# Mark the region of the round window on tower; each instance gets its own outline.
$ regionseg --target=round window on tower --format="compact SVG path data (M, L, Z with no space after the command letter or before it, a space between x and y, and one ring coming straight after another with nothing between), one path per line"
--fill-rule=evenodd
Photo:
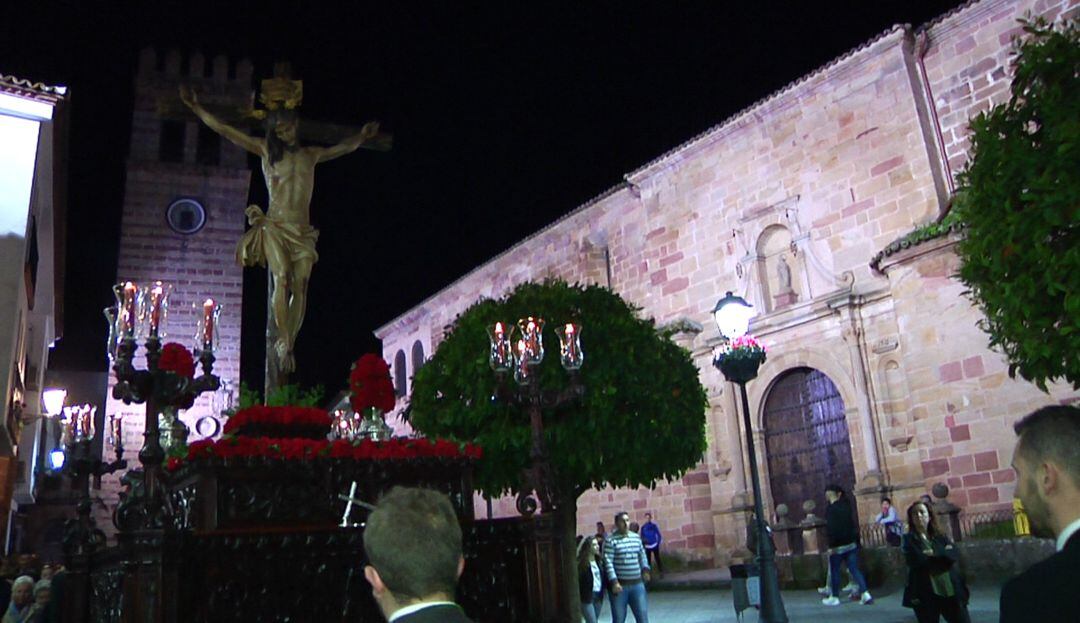
M193 234L202 229L206 222L206 212L204 208L198 201L188 198L182 198L172 202L166 210L166 220L170 228L179 234Z

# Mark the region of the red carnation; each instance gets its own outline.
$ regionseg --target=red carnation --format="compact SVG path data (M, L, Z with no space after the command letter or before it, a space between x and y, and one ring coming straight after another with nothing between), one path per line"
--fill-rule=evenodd
M158 368L163 371L172 372L180 376L190 378L194 378L195 366L193 356L182 344L171 342L164 345L161 351L158 363Z
M391 411L395 407L396 398L388 364L379 356L372 354L365 354L354 363L349 378L349 386L352 393L350 400L353 410L359 413L363 413L370 408L374 408L384 412Z

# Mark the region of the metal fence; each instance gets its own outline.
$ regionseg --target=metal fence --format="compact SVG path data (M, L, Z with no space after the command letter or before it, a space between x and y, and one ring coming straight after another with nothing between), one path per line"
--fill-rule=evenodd
M1006 509L998 511L975 513L961 512L959 516L960 540L977 539L994 539L1011 538L1024 535L1026 531L1020 526L1014 511Z
M943 513L935 516L939 529L956 541L987 539L1005 539L1028 535L1025 516L1008 509L995 511L972 513L961 511L957 513ZM888 545L887 532L885 525L872 523L859 526L860 542L863 547L884 547ZM909 527L905 525L905 530Z

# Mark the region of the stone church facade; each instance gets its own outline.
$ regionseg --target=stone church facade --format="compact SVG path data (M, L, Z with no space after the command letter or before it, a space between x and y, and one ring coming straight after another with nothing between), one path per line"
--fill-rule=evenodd
M981 317L956 279L955 232L914 244L904 237L945 214L968 149L967 119L1008 97L1010 40L1022 32L1016 20L1029 12L1055 21L1080 13L1079 0L986 0L971 3L918 28L897 26L625 176L625 181L479 267L376 331L397 378L407 382L456 315L482 297L498 297L521 282L549 277L606 285L662 324L681 322L677 340L691 352L709 396L707 423L708 449L700 464L676 482L658 482L655 489L589 491L579 499L578 532L586 534L624 508L638 521L650 511L664 532L666 554L722 565L742 550L749 507L749 475L736 390L710 364L719 337L710 311L727 290L743 295L759 312L750 329L770 347L770 358L747 388L766 505L786 504L791 521L803 518L803 501L820 498L825 479L837 478L856 495L861 521L869 523L883 494L904 507L938 481L950 485L950 500L970 512L1009 508L1013 497L1012 422L1040 405L1080 401L1080 394L1061 384L1044 394L1027 382L1009 379L1005 359L987 348L987 337L975 326ZM514 514L512 503L498 499L495 514Z

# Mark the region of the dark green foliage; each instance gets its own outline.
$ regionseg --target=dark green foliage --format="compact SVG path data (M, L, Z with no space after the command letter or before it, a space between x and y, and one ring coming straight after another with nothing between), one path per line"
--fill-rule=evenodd
M265 403L268 406L291 406L320 407L323 403L325 390L323 386L319 385L306 390L295 384L289 384L270 390ZM241 382L237 410L252 406L264 404L260 392Z
M554 282L521 285L502 300L478 302L459 317L451 333L414 379L411 403L411 423L424 434L481 443L485 453L476 475L476 485L491 496L517 489L520 473L529 460L530 428L526 411L492 399L497 381L488 364L489 342L485 328L497 322L512 323L526 316L540 316L549 323L544 331L545 358L538 371L542 388L560 389L568 386L568 376L559 363L558 339L552 330L562 322L580 322L585 361L580 377L587 390L583 401L560 412L544 412L546 439L564 502L573 500L590 487L616 486L621 487L652 486L655 480L677 478L700 461L706 448L705 427L706 396L689 353L658 333L652 321L638 318L635 309L609 290Z
M986 317L982 327L990 336L990 344L1007 354L1011 375L1016 373L1045 390L1047 381L1063 378L1080 389L1080 45L1076 20L1056 30L1040 20L1025 23L1026 35L1014 60L1011 100L973 119L971 159L959 178L961 186L954 206L967 231L957 250L963 262L959 276Z

